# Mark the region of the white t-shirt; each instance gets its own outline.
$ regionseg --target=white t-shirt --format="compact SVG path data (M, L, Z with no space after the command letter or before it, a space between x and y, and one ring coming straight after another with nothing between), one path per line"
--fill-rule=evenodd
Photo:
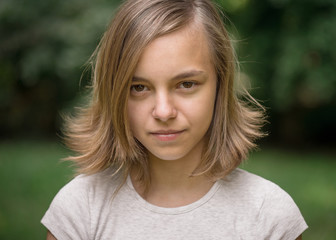
M61 189L54 199L41 221L58 240L70 239L74 240L81 239L85 240L94 239L115 239L126 240L131 239L162 240L190 239L195 240L200 239L204 240L233 239L275 239L286 239L291 240L296 238L308 227L298 208L290 196L274 183L240 169L236 169L223 180L217 181L205 196L193 203L182 207L170 208L159 207L146 202L134 189L130 177L113 199L113 193L121 181L117 176L111 177L111 170L109 169L103 172L88 176L81 175L77 177Z

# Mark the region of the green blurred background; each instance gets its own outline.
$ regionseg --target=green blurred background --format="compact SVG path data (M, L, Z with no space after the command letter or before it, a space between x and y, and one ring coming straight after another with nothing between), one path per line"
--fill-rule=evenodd
M225 20L234 38L241 65L241 79L249 88L253 96L260 100L267 108L270 123L264 128L270 135L260 142L261 151L253 152L249 160L242 167L273 181L289 192L300 208L310 228L304 234L304 239L336 239L336 47L336 0L217 0L231 20ZM114 0L0 0L0 184L1 188L0 207L0 239L44 239L46 231L39 222L55 194L72 177L74 168L68 163L58 161L71 153L61 143L61 115L70 113L75 105L81 104L90 73L83 73L85 63L95 48L109 21L120 1Z

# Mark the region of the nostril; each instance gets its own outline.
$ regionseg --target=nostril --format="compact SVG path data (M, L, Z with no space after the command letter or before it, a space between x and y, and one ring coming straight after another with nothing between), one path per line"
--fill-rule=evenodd
M175 108L170 104L160 105L158 104L154 107L153 112L153 117L162 121L166 121L172 118L176 117L177 112Z

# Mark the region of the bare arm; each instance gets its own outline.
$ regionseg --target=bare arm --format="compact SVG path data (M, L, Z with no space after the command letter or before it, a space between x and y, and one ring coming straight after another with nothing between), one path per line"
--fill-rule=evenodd
M302 235L301 235L295 240L302 240Z
M47 232L47 236L46 240L57 240L50 232L50 231Z

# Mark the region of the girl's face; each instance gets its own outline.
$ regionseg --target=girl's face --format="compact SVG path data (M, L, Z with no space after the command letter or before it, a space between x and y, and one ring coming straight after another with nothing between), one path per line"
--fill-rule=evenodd
M206 38L201 30L189 27L180 30L156 39L147 46L141 56L135 72L128 102L128 114L130 126L134 136L148 151L150 158L154 157L164 160L176 160L188 157L200 156L206 133L210 125L212 119L216 93L216 75L214 67L210 59L210 55Z

